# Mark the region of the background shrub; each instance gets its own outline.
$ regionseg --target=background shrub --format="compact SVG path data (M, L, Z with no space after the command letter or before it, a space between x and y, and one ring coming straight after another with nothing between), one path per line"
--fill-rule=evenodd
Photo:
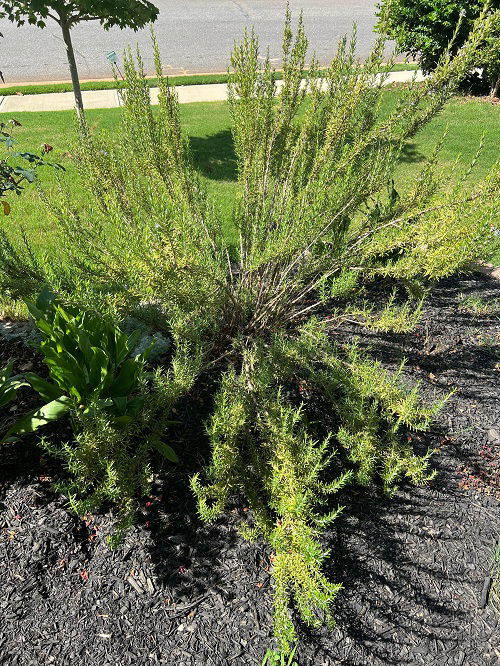
M467 39L474 22L479 16L485 6L483 0L382 0L378 6L378 30L396 41L397 49L417 59L425 73L434 70L443 54L449 50L455 55ZM496 27L491 35L486 38L473 64L484 69L484 79L489 82L491 94L496 97L500 96L500 21L497 17ZM500 9L500 0L491 0L488 4L490 12Z

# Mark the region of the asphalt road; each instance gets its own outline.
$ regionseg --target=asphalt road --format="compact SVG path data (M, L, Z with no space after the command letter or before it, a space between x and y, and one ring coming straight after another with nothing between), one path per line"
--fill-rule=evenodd
M271 57L279 64L281 38L285 1L279 0L152 0L161 9L155 28L166 70L174 73L225 72L234 39L242 35L244 27L254 25L260 37L262 47L270 46ZM5 36L0 41L0 67L7 83L34 81L67 80L69 76L64 47L58 25L51 21L44 30L28 25L18 28L4 18L0 23L0 31ZM338 37L351 31L353 22L357 23L359 55L366 55L374 41L373 28L376 20L375 11L376 0L291 0L290 5L296 17L302 6L311 48L324 65L332 58ZM139 42L149 72L152 68L148 29L137 32L115 29L105 32L97 22L87 22L75 27L72 32L81 79L104 78L112 75L105 53L114 50L120 56L125 46Z

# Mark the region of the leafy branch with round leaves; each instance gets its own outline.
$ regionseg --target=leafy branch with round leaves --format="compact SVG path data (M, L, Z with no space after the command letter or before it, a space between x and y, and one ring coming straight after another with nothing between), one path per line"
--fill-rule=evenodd
M0 122L0 139L9 155L0 160L0 197L4 197L11 192L19 196L27 185L35 181L38 167L49 166L64 171L64 166L46 161L45 156L53 150L52 146L46 143L42 144L40 154L24 151L16 151L12 149L16 142L12 135L12 127L22 126L17 120L11 119L6 123ZM0 199L4 214L8 215L11 211L10 203L4 199ZM29 164L24 166L20 161L13 164L10 158L23 160Z

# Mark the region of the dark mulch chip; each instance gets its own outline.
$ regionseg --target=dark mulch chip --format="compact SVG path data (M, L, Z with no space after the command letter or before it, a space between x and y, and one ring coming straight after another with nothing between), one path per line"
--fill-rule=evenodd
M499 319L492 314L473 314L459 307L463 294L491 298L500 296L499 283L479 275L466 279L449 279L436 289L417 331L409 335L363 335L359 343L370 345L374 355L392 369L406 356L408 380L421 379L423 394L432 397L456 388L456 393L439 418L435 427L416 444L440 449L433 462L439 474L427 488L405 487L389 500L377 490L352 489L344 499L347 508L325 540L333 553L328 565L330 577L345 584L336 604L337 626L331 630L302 630L298 658L300 666L407 666L488 666L498 663L498 616L490 606L480 607L496 541L500 514L495 494L499 417ZM187 484L187 471L175 477L167 470L156 478L153 494L141 506L140 519L118 550L109 550L105 538L111 531L112 515L104 513L81 521L66 511L65 501L50 490L50 478L55 472L30 439L2 450L0 475L0 662L14 666L120 666L135 665L215 666L260 664L272 638L269 553L262 544L248 544L240 538L235 526L242 507L236 507L214 527L200 525ZM200 463L187 449L185 455L193 469ZM341 335L359 334L354 328Z

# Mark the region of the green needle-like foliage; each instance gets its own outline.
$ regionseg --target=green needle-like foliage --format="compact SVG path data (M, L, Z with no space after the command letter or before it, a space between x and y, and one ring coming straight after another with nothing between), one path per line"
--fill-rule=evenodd
M396 107L387 115L381 115L384 75L379 74L384 47L381 40L364 64L355 58L355 39L342 41L327 73L320 76L314 57L305 75L307 41L301 19L294 36L287 13L283 44L283 78L277 83L268 57L261 61L256 35L247 33L232 54L229 93L239 187L231 221L239 234L239 246L228 250L221 230L226 226L191 163L188 143L182 131L177 94L162 75L158 50L155 46L160 91L157 110L152 108L140 56L127 55L120 141L113 143L82 126L78 156L87 198L76 203L64 194L47 202L61 237L59 262L33 257L28 248L17 252L5 235L0 236L1 283L13 293L27 295L43 280L71 301L120 317L129 314L155 322L173 336L175 353L171 372L178 397L189 394L197 375L211 376L217 387L206 429L212 452L208 468L191 479L201 518L210 522L222 513L231 497L242 493L251 508L251 521L241 525L247 538L264 537L272 550L276 633L282 653L289 653L296 640L292 609L308 624L332 619L331 604L340 585L327 580L321 565L329 554L322 535L342 509L332 498L348 483L370 484L379 480L389 494L402 479L421 484L432 477L428 453L415 454L407 432L425 430L444 401L423 405L417 387L405 388L400 372L390 374L353 345L332 345L328 330L349 318L374 329L406 331L416 322L431 281L452 274L494 248L494 222L500 211L500 166L475 188L468 187L467 172L454 186L436 169L439 145L407 193L395 192L393 180L404 143L441 110L475 60L478 49L493 29L491 16L478 19L467 42L453 59L444 56L431 78L405 88ZM377 304L359 301L359 291L374 281L381 282ZM325 323L314 319L314 313L328 306L333 314ZM321 406L321 423L310 405Z

